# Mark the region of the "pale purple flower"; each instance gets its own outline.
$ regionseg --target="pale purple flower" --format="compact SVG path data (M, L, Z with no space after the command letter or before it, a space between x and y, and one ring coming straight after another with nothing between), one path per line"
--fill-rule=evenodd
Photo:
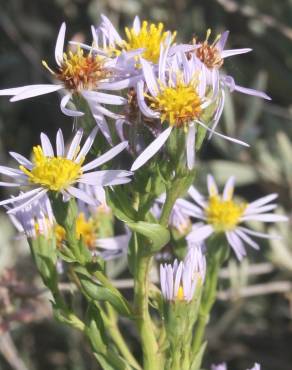
M96 200L98 204L98 206L92 206L87 203L85 203L81 200L79 200L78 204L79 210L89 217L90 214L94 214L98 211L103 213L110 214L111 210L107 203L106 198L106 194L104 189L102 186L94 185L83 184L79 184L79 188L86 193L92 198Z
M170 301L177 301L175 300L190 302L193 297L198 284L202 284L204 280L206 271L206 264L205 257L202 252L201 248L197 247L198 248L190 248L184 261L178 262L178 260L174 261L173 265L169 264L160 264L160 281L162 294L165 300Z
M105 116L115 119L122 117L105 108L104 104L114 105L116 106L126 104L126 99L120 96L107 94L98 90L106 90L106 85L102 85L110 79L111 85L117 88L115 89L120 89L119 85L115 86L115 63L109 58L98 56L94 56L90 51L86 57L80 48L75 52L64 53L64 46L66 27L64 22L60 28L55 47L55 59L58 67L56 72L49 68L45 61L44 66L49 70L57 81L52 84L47 84L29 85L15 88L11 88L0 90L0 95L13 96L9 101L13 102L46 94L60 90L65 94L61 100L60 107L62 112L66 115L76 117L83 116L83 112L74 110L67 108L67 104L71 101L74 94L81 95L87 102L98 126L110 144L112 144L110 133ZM78 72L84 68L83 73Z
M150 63L141 58L141 63L145 82L141 79L137 84L137 96L139 107L144 116L154 119L158 119L162 123L167 120L169 127L163 131L158 136L138 157L134 162L131 169L134 171L138 169L157 153L163 146L171 134L172 130L177 129L183 130L186 134L185 142L187 165L190 170L194 167L195 157L195 143L197 127L199 125L203 127L207 130L219 136L242 145L248 146L249 145L241 141L218 133L211 129L204 123L200 119L202 114L211 104L216 102L217 97L207 95L208 85L204 71L198 65L192 55L188 60L184 53L180 52L168 59L168 55L170 43L169 40L165 47L161 48L158 70L152 67ZM214 119L219 120L222 110L222 104L220 101L214 110Z
M224 233L228 243L234 251L240 261L246 254L244 243L255 249L260 249L259 245L249 236L254 236L262 238L274 238L278 236L268 234L254 231L241 225L247 221L278 222L288 221L288 218L282 215L275 214L271 212L278 206L271 202L276 199L278 195L274 193L263 197L250 203L238 203L233 200L234 185L235 177L230 177L226 183L222 195L219 194L217 186L212 176L208 174L207 181L209 195L207 198L202 196L192 185L188 192L194 203L195 208L189 212L189 215L200 220L200 221L193 224L191 233L186 237L189 242L200 242L206 239L215 233Z
M47 135L41 133L41 145L33 147L33 162L19 154L11 151L10 154L20 164L19 169L16 169L4 166L0 166L0 173L11 178L14 182L1 182L0 186L16 186L14 187L28 186L33 188L15 197L1 201L0 205L12 204L18 205L7 213L15 213L20 209L27 206L40 199L49 192L53 192L62 194L64 202L73 197L92 205L98 205L98 201L74 185L83 184L103 186L122 184L132 181L129 177L132 173L128 171L118 170L90 171L109 161L125 149L128 144L127 142L123 142L114 147L99 157L84 165L83 162L93 143L98 129L96 127L92 131L80 150L80 144L83 134L83 130L79 129L76 133L67 152L65 150L65 146L62 132L59 128L56 138L56 156L51 143Z
M236 85L232 77L230 76L221 76L219 72L221 67L224 63L224 59L233 56L247 53L253 50L249 48L234 49L230 49L224 50L229 35L229 31L226 31L216 37L213 43L209 43L209 38L212 31L208 30L207 35L205 41L201 42L194 42L194 48L193 53L201 62L206 72L209 81L212 81L213 86L213 90L218 89L220 84L227 87L232 91L237 91L269 100L271 99L268 95L263 92L243 87ZM231 80L233 82L231 85ZM218 85L217 87L214 85Z
M227 365L224 363L223 363L216 365L212 365L211 368L211 370L227 370ZM261 370L261 368L260 364L256 363L255 363L254 367L250 369L246 369L249 370Z
M34 201L30 204L17 210L15 213L9 213L9 217L19 233L23 233L29 238L35 238L39 235L43 235L47 237L51 234L52 229L54 225L54 216L50 201L47 195L44 195L40 200ZM5 207L9 212L10 208Z
M212 365L211 368L211 370L227 370L227 365L224 363L223 363L216 365Z
M224 59L229 57L246 53L251 51L252 49L248 48L236 49L230 49L224 50L229 35L229 31L225 31L222 35L218 35L212 43L208 42L211 32L209 29L207 32L206 39L202 42L194 40L194 50L186 52L190 55L194 55L196 59L200 62L204 71L208 83L211 84L214 95L218 96L220 107L219 111L223 109L225 98L224 88L227 87L231 92L235 91L269 100L272 100L268 95L263 92L249 88L243 87L236 84L232 76L227 76L223 73L221 73L221 68L224 62ZM219 118L217 114L212 123L212 131L209 136L210 139L219 121Z

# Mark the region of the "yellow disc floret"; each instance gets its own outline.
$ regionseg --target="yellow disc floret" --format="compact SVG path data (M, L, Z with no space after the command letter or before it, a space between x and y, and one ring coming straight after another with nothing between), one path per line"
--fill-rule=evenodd
M135 32L134 28L129 29L128 27L125 28L126 40L123 40L120 45L121 49L126 51L130 51L142 48L144 50L141 55L145 59L151 62L156 63L158 62L160 53L160 46L165 40L169 32L163 31L164 27L163 23L158 23L158 25L151 23L150 25L147 21L143 21L139 32ZM172 35L172 42L176 35L175 31Z
M232 199L227 200L223 200L217 195L213 195L215 196L210 196L207 208L206 209L207 222L213 226L216 231L228 231L232 230L237 226L240 221L240 217L241 217L246 207L246 205L242 203L240 204L235 203Z
M45 156L41 147L42 146L34 146L33 149L33 161L34 167L30 170L29 170L23 166L18 167L28 176L28 178L31 183L39 185L53 191L59 192L77 181L76 180L82 175L81 165L82 167L83 159L78 163L63 157L51 157Z
M180 301L184 301L185 300L184 295L184 291L182 286L180 284L177 294L176 299Z
M95 246L95 242L97 238L97 226L96 221L95 221L91 218L90 217L87 221L84 214L85 213L79 213L79 214L76 220L76 235L79 240L81 236L83 241L88 248L92 248Z
M207 31L206 38L194 51L198 59L199 59L209 68L215 68L219 69L223 64L225 60L221 57L221 53L218 49L216 45L220 39L222 35L218 35L212 43L209 43L209 38L211 34L211 30L209 28ZM196 44L196 38L192 41Z
M84 52L79 46L75 52L69 51L68 53L64 53L61 65L56 72L50 69L45 61L43 61L43 65L59 80L63 83L66 89L73 92L80 92L83 90L93 90L98 86L98 82L109 76L110 72L104 65L104 58L98 55L94 55L90 52L86 54Z
M62 243L66 240L66 232L64 228L61 225L57 224L56 224L54 229L54 233L55 233L57 247L60 248L62 247Z
M197 82L195 79L186 85L183 80L177 76L177 81L176 86L172 87L166 86L160 86L160 92L155 96L145 96L149 99L151 110L158 111L161 115L161 122L167 121L171 126L182 127L186 129L189 123L199 118L202 111L201 104L201 100L197 92Z
M76 238L78 239L82 238L83 241L86 247L90 249L94 248L97 237L98 225L96 221L92 218L86 219L84 213L80 212L76 219ZM61 247L66 240L66 233L65 229L61 226L57 224L54 229L56 238L57 246Z

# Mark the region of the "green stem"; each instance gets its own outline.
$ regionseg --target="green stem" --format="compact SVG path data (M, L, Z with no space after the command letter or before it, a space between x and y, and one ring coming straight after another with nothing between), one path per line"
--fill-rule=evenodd
M182 370L181 363L181 349L175 348L172 352L172 364L170 368L170 370Z
M149 281L148 279L149 271L151 267L152 257L140 255L138 257L136 271L134 291L134 302L137 326L140 334L143 354L143 370L161 370L160 362L158 358L158 345L155 336L151 319L148 308L149 286Z
M221 266L228 255L228 247L217 242L221 240L213 239L213 245L211 245L208 252L209 255L207 261L207 271L201 303L198 318L195 329L195 333L192 345L192 357L195 357L199 352L201 348L203 342L206 326L208 324L210 312L216 300L218 277ZM200 360L198 363L198 370L200 367Z
M103 315L104 322L109 333L110 334L113 341L117 347L121 354L129 364L138 370L142 370L141 366L138 363L129 349L119 329L117 320L117 316L114 310L110 304L106 302L107 314L107 316L104 312Z
M182 196L192 183L193 182L195 173L189 172L188 172L182 176L178 173L171 183L171 185L167 187L166 196L159 223L163 226L167 226L168 224L168 220L173 207L177 199Z

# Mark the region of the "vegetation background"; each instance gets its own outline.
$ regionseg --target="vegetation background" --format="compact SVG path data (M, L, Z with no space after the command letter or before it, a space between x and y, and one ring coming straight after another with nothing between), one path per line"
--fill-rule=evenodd
M226 107L220 126L222 130L252 144L247 150L215 138L204 146L203 157L200 164L199 185L203 190L206 172L211 171L221 185L231 173L236 175L239 195L248 200L273 192L279 192L279 202L284 212L291 214L292 192L292 98L292 0L140 0L0 0L0 88L50 82L50 77L41 64L42 59L53 65L55 40L61 22L65 20L68 26L68 38L90 41L90 24L99 24L100 14L104 13L122 30L138 14L141 18L164 22L167 29L178 30L178 41L189 41L195 35L203 40L207 28L212 28L214 35L226 29L231 30L228 47L252 47L252 53L235 57L225 63L226 70L235 77L238 84L265 90L272 98L272 103L235 93L227 98ZM240 265L232 259L222 273L221 288L208 331L209 349L206 359L206 369L214 362L227 361L231 370L244 370L258 360L264 370L292 370L292 238L291 225L285 224L277 229L283 236L283 240L270 243L261 241L261 252L248 251L248 258ZM0 370L83 370L98 369L87 344L79 334L54 321L46 295L32 265L27 244L18 236L3 211L0 215ZM33 99L11 104L5 96L0 98L0 162L9 165L8 151L13 150L29 156L32 145L38 143L40 130L46 132L52 137L60 126L69 134L72 130L71 119L63 115L58 108L59 100L56 93ZM135 348L135 334L121 322ZM76 308L82 310L82 302L76 301ZM0 195L6 196L4 188Z

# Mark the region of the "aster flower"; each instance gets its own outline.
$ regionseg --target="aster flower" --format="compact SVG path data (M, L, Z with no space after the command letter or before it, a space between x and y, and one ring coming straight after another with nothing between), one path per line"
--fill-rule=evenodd
M116 55L118 55L124 51L128 53L138 51L144 59L155 64L159 61L161 47L169 37L172 44L176 36L176 32L164 31L164 24L160 22L159 24L150 23L145 20L141 22L140 18L136 15L131 28L125 26L125 34L124 38L121 37L109 19L105 15L101 15L102 22L96 31L97 36L101 33L103 41L103 50L107 49ZM98 44L97 38L96 40Z
M111 143L110 133L104 115L118 120L120 115L113 113L103 106L104 104L117 105L122 105L126 103L126 99L120 96L106 94L97 90L105 89L105 86L100 86L101 82L111 80L111 85L114 85L114 62L108 58L93 53L91 49L87 54L78 46L75 52L64 52L64 46L66 27L64 22L60 28L55 47L55 58L57 65L56 70L52 70L45 61L42 62L44 66L53 76L57 80L56 83L50 84L29 85L20 87L0 90L0 95L7 95L13 97L9 100L13 102L61 90L65 92L60 104L61 111L66 115L76 117L82 116L84 113L79 111L68 109L67 105L74 95L81 95L88 103L97 124L108 141Z
M206 267L205 257L202 252L201 248L190 248L184 261L178 262L178 260L174 261L173 265L170 264L160 265L160 279L162 294L166 301L177 301L175 300L190 302L192 299L196 289L199 283L203 283L205 277Z
M84 184L106 186L126 183L130 181L131 172L119 170L91 171L112 159L123 150L127 146L127 142L123 142L109 150L98 158L84 165L84 160L94 141L97 131L97 127L95 127L79 152L79 147L83 134L83 129L78 129L66 154L65 151L65 146L62 132L59 128L56 138L56 156L49 139L45 134L41 133L41 145L33 147L33 160L31 161L19 154L11 151L10 154L20 164L19 169L15 169L4 166L0 166L0 173L12 178L14 182L4 182L0 183L1 186L31 186L33 189L14 197L0 202L0 205L13 204L15 205L21 202L21 204L10 210L9 213L14 213L21 208L26 206L40 199L49 192L58 193L62 193L64 202L74 197L92 205L96 205L99 203L83 191L73 185Z
M207 107L214 102L214 97L208 93L209 89L204 72L198 66L198 65L192 56L188 61L184 53L179 53L169 61L167 59L169 44L161 51L159 62L157 76L154 70L148 62L141 58L141 63L147 87L147 94L145 91L145 82L142 80L137 83L137 95L138 103L142 113L147 117L154 119L159 119L161 123L167 122L169 127L160 134L138 157L134 162L131 169L134 171L138 169L157 153L167 140L173 129L183 129L186 134L186 150L187 164L189 169L193 168L195 160L195 141L197 125L201 125L208 131L212 131L200 119ZM231 141L247 146L249 145L237 140L226 136L213 131L219 136ZM215 110L214 116L219 120L218 112L223 112L220 103Z
M233 200L234 186L235 177L230 177L226 183L222 195L219 194L217 186L212 176L208 174L207 181L209 196L205 199L192 185L188 192L195 203L195 207L189 215L202 221L193 224L191 233L187 236L187 240L191 242L199 242L204 240L214 233L224 233L228 242L234 251L240 261L246 254L244 243L255 249L260 249L259 245L249 236L254 236L262 238L274 238L275 236L250 230L241 224L247 221L278 222L287 221L287 217L270 212L278 206L271 202L277 198L277 194L270 194L250 203L240 203Z
M48 237L53 229L54 225L54 216L49 199L45 194L40 200L34 201L30 204L25 207L21 208L13 214L10 212L9 217L19 233L23 233L29 238L35 238L39 235L43 235ZM9 211L10 207L5 207Z
M243 87L236 85L232 77L230 76L220 76L219 73L220 68L223 66L225 58L250 52L252 49L248 48L234 49L230 49L224 50L229 35L229 31L226 31L216 37L212 43L209 40L211 34L211 30L209 28L207 31L205 40L201 42L196 40L195 38L193 39L194 49L189 53L193 53L201 62L207 74L209 79L214 83L218 83L220 81L223 85L228 87L231 91L235 90L236 91L270 100L270 97L263 92ZM233 81L233 84L230 82Z
M236 49L230 49L224 50L229 35L229 31L226 31L216 37L213 42L208 41L212 31L208 28L205 40L203 41L197 41L195 37L193 40L194 49L187 52L188 56L194 55L196 59L200 62L206 76L207 82L211 84L215 95L218 94L221 107L223 107L225 99L224 87L227 87L231 92L236 91L246 94L259 97L264 99L271 100L269 96L263 92L237 85L232 77L220 73L221 67L223 66L225 58L250 52L252 49L248 48ZM217 116L212 123L212 130L216 129L219 120ZM211 132L210 137L212 136L213 132Z

